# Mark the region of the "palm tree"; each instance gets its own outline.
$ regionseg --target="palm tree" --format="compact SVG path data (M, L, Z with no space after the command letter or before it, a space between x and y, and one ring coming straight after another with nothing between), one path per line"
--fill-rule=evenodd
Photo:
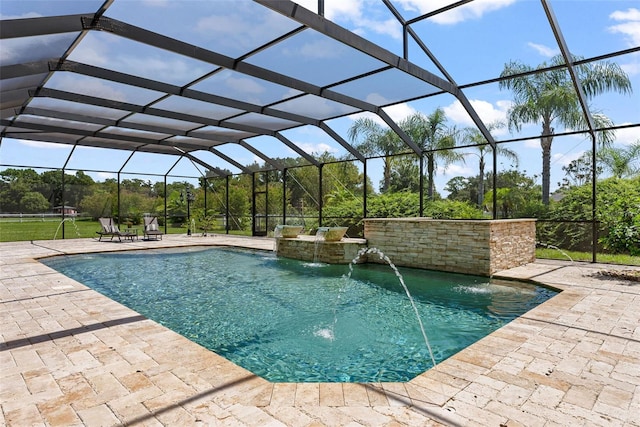
M434 190L434 178L438 159L442 159L444 167L456 161L464 161L464 155L451 149L456 146L456 141L457 131L453 128L447 127L446 123L447 119L443 109L437 108L434 112L426 116L420 113L416 113L410 116L403 121L400 126L424 152L423 157L419 160L422 162L426 157L427 165L428 193L428 199L433 200Z
M598 154L598 158L604 165L604 167L610 171L615 178L625 178L632 177L640 173L640 139L627 148L623 148L617 149L613 147L604 147Z
M484 191L484 184L485 156L492 152L491 146L487 142L482 133L476 128L468 128L464 130L463 142L471 144L477 144L473 147L476 152L470 152L465 154L470 155L474 155L478 156L479 160L478 199L477 202L479 207L483 207ZM518 154L515 151L499 145L496 145L496 150L497 154L506 157L514 162L517 168L519 160ZM498 122L487 125L487 127L490 131L497 128L501 127L503 123Z
M398 152L401 148L403 143L398 135L389 128L384 127L370 118L363 117L356 120L348 131L349 139L353 142L357 140L361 135L365 139L359 144L355 145L355 148L367 156L380 155L384 156L383 180L383 184L380 190L384 193L390 188L392 155Z
M543 158L542 181L542 200L545 205L549 203L551 147L554 135L554 120L561 124L566 128L584 129L586 121L571 79L567 70L562 67L564 60L560 54L551 59L549 64L543 63L535 69L528 65L513 61L505 65L500 77L516 76L509 79L501 80L499 86L513 91L514 103L508 114L509 129L519 130L524 123L542 123L541 144ZM581 64L574 66L587 99L610 90L625 94L632 92L630 80L624 71L616 64L605 61L593 64ZM604 146L610 145L614 133L609 131L598 132L599 142ZM604 123L610 122L605 116L593 114L596 127L601 128ZM531 74L533 71L543 69L548 67L558 67L548 71Z

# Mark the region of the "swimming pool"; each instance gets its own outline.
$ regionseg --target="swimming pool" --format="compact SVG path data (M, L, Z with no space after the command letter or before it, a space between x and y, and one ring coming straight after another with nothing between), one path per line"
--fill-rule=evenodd
M376 382L407 381L433 366L412 306L397 278L389 267L375 264L358 265L348 280L348 266L315 264L276 257L271 253L225 248L156 250L55 257L41 261L47 265L173 330L272 382ZM413 297L437 362L447 358L554 295L555 291L529 284L491 280L480 277L401 268L400 272Z

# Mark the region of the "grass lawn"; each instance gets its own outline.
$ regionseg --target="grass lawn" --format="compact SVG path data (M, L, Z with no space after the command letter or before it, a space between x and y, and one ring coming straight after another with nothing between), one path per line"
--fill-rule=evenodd
M591 262L592 258L592 254L589 252L580 252L564 250L560 251L555 249L543 248L536 248L536 258L541 259L554 259ZM615 254L597 253L597 262L615 264L640 266L640 256L635 256L619 254Z
M40 221L34 220L18 222L15 219L10 221L4 220L0 222L0 242L62 239L63 235L63 228L59 220L53 221ZM64 224L64 238L68 239L77 238L86 238L99 237L95 232L102 229L98 221L87 219L80 219L76 220L67 220ZM186 227L175 227L169 226L167 230L168 234L186 234ZM131 226L138 231L138 235L143 236L143 225ZM125 226L119 228L123 230ZM165 230L162 226L160 230Z
M27 221L20 222L15 219L0 219L0 242L43 240L61 239L63 236L63 228L59 219L43 221L31 218ZM96 231L102 230L99 222L89 219L79 219L73 220L69 219L64 222L64 239L83 238L98 238ZM186 234L188 228L169 225L167 229L167 234ZM137 229L139 236L143 237L143 224L131 226L133 229ZM236 235L250 235L250 231L238 231L234 230L229 233ZM227 232L223 229L213 229L208 232L222 234ZM196 229L192 234L200 234L202 230ZM120 226L120 230L124 230L127 226ZM159 230L164 231L164 226L161 226Z

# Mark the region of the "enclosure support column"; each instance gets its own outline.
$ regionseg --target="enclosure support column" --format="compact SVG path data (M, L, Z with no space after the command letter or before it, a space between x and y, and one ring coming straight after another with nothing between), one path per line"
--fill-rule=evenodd
M497 147L492 149L493 159L493 169L492 190L493 196L492 207L493 213L492 218L497 220L497 161ZM481 176L480 179L484 179Z
M118 219L117 223L119 227L121 224L121 190L120 185L121 187L120 177L121 173L125 167L137 151L137 148L133 150L117 172L117 213Z
M287 173L288 169L284 168L282 174L283 172L282 179L283 192L282 199L282 224L286 224L286 219L287 211L286 213L287 201L286 197L287 181Z
M121 196L121 192L120 183L121 183L120 176L120 171L118 171L117 176L117 214L118 216L117 223L119 227L120 225L121 216L120 211L120 205L121 201L120 200Z
M167 176L165 173L164 178L164 233L167 234L168 213L167 196L168 196L167 191Z
M592 261L594 264L597 260L597 237L598 233L597 222L597 214L596 207L597 209L596 197L597 187L596 183L597 179L597 168L596 161L597 163L596 148L597 150L595 133L591 132L592 142L592 148L591 152L592 158L591 157L592 165L592 211Z
M257 214L256 205L256 176L257 172L252 172L251 177L252 177L251 182L251 220L252 236L256 236L256 212Z
M419 156L419 215L421 218L424 214L424 161L424 157L422 153Z
M64 166L61 171L62 173L61 181L62 189L61 187L62 209L62 239L65 239L65 185L65 171Z
M322 193L323 175L323 168L324 164L320 164L318 167L318 195L318 227L322 226L323 220L323 197Z
M230 177L228 174L225 178L225 188L226 192L225 197L225 211L226 209L225 216L225 228L226 234L229 234L229 223L230 219L229 212L229 181Z
M65 184L65 171L68 164L70 160L74 153L77 146L77 142L76 142L69 153L62 168L62 199L62 239L66 238L65 237L65 226L66 212L65 205L66 207ZM77 226L76 229L77 231Z
M264 173L265 183L265 224L266 232L268 235L269 225L269 178L270 172L266 171L262 173Z
M208 179L206 176L203 178L204 200L204 216L205 218L208 216L207 211L207 193L208 183Z
M363 163L363 218L367 218L367 162L366 159Z

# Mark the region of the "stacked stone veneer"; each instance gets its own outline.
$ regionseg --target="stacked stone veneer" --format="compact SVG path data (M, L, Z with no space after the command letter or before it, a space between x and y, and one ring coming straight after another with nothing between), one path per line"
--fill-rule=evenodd
M438 220L423 218L390 218L388 219L364 219L364 235L367 241L367 246L377 248L390 258L394 265L489 276L498 271L520 266L535 261L535 219L501 220ZM368 258L368 262L381 262L373 256Z
M345 238L337 242L316 241L315 236L299 236L296 238L276 238L276 254L283 257L313 262L314 261L333 264L348 264L357 256L358 252L361 248L366 247L366 240L362 239L357 239Z

